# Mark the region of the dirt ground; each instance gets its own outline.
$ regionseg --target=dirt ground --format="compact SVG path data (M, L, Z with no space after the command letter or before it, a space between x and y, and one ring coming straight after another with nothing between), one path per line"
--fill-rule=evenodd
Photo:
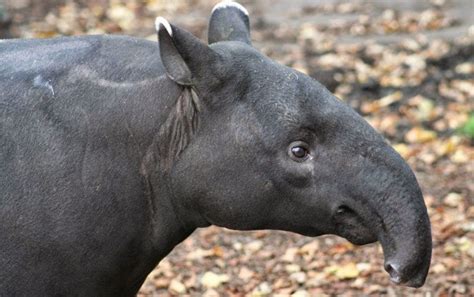
M311 1L307 0L253 1L241 1L250 11L254 45L273 59L311 75L352 106L386 137L413 168L422 187L432 223L434 246L432 265L426 284L420 290L394 286L383 269L383 256L379 244L357 247L336 236L313 238L277 231L238 232L215 227L199 230L173 250L150 275L140 291L139 296L165 296L172 295L207 296L474 296L474 19L474 0L388 1ZM66 35L111 33L133 35L156 40L153 28L154 18L160 14L205 40L209 13L216 0L144 0L140 1L98 0L64 1L0 0L0 35L4 37L42 38Z

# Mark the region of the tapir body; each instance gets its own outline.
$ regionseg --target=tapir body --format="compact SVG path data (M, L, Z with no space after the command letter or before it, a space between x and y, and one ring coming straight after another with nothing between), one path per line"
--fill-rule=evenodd
M422 286L428 270L431 254L430 225L421 193L413 173L396 152L355 112L315 81L303 74L274 62L251 47L247 12L235 2L223 2L214 9L209 28L209 47L187 32L162 20L157 23L159 43L129 37L97 36L35 40L0 41L0 296L134 296L149 272L179 243L197 228L213 224L239 230L272 229L288 230L306 235L337 234L357 244L381 241L386 259L386 268L394 282L414 286Z
M55 296L49 293L61 292L65 297L79 289L81 296L131 295L137 291L147 274L174 246L191 232L165 217L173 213L172 207L154 200L152 184L153 164L145 160L157 139L161 122L165 122L182 90L165 75L156 43L128 37L108 36L86 36L75 38L60 38L52 40L8 41L0 44L0 89L2 118L1 122L0 183L1 192L0 219L0 296L15 296L18 291L25 296Z

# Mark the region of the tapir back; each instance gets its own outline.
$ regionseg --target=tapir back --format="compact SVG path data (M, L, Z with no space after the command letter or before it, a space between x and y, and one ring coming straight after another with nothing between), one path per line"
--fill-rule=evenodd
M110 288L110 279L117 278L116 255L129 255L148 234L149 217L142 211L149 208L143 175L140 171L141 160L157 134L158 129L181 89L165 77L156 43L127 37L89 36L76 38L62 38L46 40L17 40L0 42L0 264L0 295L12 295L21 287L28 293L28 279L49 277L40 289L36 280L30 293L60 292L65 288L83 285L84 292L99 292L97 288L90 288L92 278L103 278L101 285ZM17 268L33 264L36 270L32 271ZM127 259L131 266L141 255L136 255ZM104 255L98 259L89 259L90 255ZM64 283L66 279L75 280L75 284Z

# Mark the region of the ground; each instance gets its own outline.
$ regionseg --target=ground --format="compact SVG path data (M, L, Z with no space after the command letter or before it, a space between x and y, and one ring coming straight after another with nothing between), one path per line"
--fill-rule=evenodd
M271 231L238 232L215 227L199 230L172 251L148 277L138 296L188 295L193 296L318 296L335 295L358 296L474 296L474 22L473 18L474 4L471 0L395 1L358 1L347 3L336 1L278 0L241 1L250 11L254 45L275 60L309 74L323 83L340 98L350 104L384 135L413 168L421 185L431 218L434 246L432 265L426 284L418 290L392 285L383 269L383 256L379 244L357 247L336 236L310 238L285 232ZM208 16L216 0L144 0L140 1L98 0L64 1L0 0L0 33L5 37L49 37L65 35L112 33L133 35L155 40L153 19L160 14L205 40Z

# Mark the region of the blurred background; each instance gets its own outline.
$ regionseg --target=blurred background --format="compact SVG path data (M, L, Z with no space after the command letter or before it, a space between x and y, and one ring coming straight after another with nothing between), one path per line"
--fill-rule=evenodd
M250 11L253 44L273 59L304 72L320 81L330 90L353 107L385 136L414 169L424 192L432 223L434 242L434 251L431 269L425 286L417 290L393 286L383 268L383 255L378 243L359 248L336 236L325 236L314 239L279 231L237 232L215 227L199 230L174 250L149 276L138 296L188 295L193 296L417 296L474 296L474 0L392 1L276 0L240 1ZM0 0L0 38L47 38L66 35L95 34L126 34L155 40L154 19L159 14L205 40L208 17L217 0L79 0Z

